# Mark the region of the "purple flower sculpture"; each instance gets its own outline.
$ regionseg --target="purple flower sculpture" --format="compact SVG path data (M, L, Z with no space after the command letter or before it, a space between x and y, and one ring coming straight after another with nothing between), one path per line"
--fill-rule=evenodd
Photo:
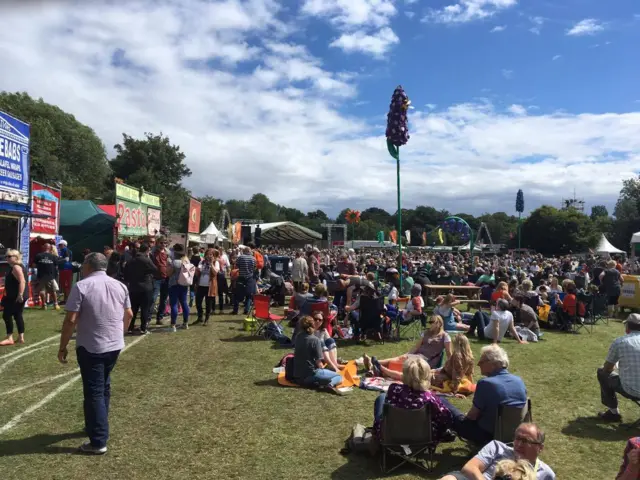
M406 144L410 138L407 121L407 111L411 103L402 86L398 86L393 93L387 118L387 124L386 135L388 143L398 147Z

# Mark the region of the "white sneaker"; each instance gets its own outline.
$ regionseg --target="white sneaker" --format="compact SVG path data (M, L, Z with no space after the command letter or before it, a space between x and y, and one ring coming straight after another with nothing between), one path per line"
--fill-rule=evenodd
M103 455L107 453L107 446L99 448L92 446L90 442L85 442L79 447L79 451L86 454L95 455Z
M170 328L170 332L174 333L177 332L177 329L175 325L172 325Z
M188 323L184 323L182 326L183 329L188 330L189 326Z

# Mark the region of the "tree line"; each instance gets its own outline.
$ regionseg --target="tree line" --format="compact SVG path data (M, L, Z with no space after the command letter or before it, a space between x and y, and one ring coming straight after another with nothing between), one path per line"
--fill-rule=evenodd
M114 182L117 177L133 187L144 187L146 191L162 195L163 222L171 231L183 232L187 223L190 191L182 184L191 174L185 155L166 135L146 133L141 139L124 134L121 143L114 146L115 156L109 159L104 144L92 128L81 123L72 115L57 107L23 93L0 92L0 109L31 124L31 179L50 185L62 184L62 197L69 200L86 199L105 204L114 204ZM522 246L547 254L581 252L594 247L603 232L616 247L626 250L632 234L640 229L640 177L625 180L612 217L603 205L593 206L589 216L573 208L559 209L543 205L521 221ZM453 214L464 219L476 233L483 222L491 234L493 242L513 247L517 246L518 219L516 211L514 186L513 213L503 211L476 216L460 212L451 212L422 205L412 209L402 209L402 229L411 231L411 244L418 245L436 245L441 243L438 229L445 218ZM202 203L202 228L212 221L218 225L223 209L227 210L231 218L259 219L264 222L292 221L326 235L323 223L345 224L346 207L335 219L322 210L306 212L274 203L263 193L256 193L249 199L222 199L207 195L199 198ZM375 240L379 231L383 231L387 239L396 225L396 214L377 207L370 207L361 212L360 222L352 227L356 239ZM459 237L443 232L444 243L455 246L463 243ZM488 238L484 234L480 240L486 242ZM351 237L351 225L348 230Z

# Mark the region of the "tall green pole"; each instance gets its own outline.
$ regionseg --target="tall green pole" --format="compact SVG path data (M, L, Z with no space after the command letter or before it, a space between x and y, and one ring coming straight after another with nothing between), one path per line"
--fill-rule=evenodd
M400 286L402 290L403 265L402 262L402 225L401 202L400 172L399 148L398 147L396 156L397 164L397 224L398 232L397 236L398 244L399 255L398 260L398 269L400 281Z
M518 222L518 250L520 250L521 246L521 212L517 212L519 213Z
M352 250L354 247L354 225L352 222Z

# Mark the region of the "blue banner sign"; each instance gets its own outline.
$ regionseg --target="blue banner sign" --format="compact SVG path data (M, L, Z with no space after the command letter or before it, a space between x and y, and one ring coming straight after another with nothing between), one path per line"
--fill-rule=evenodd
M29 175L29 158L30 126L26 123L0 111L0 201L24 204L30 204L29 191L30 182Z

